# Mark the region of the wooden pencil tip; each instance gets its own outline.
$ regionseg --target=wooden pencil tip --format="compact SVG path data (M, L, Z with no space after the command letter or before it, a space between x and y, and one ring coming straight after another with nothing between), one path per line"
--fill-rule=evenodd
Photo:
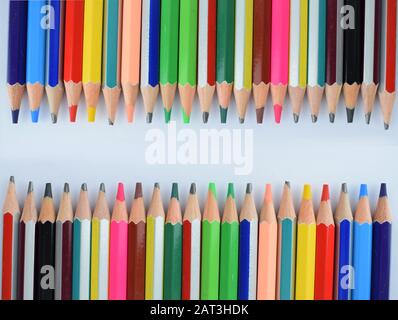
M267 184L266 186L265 197L265 201L270 202L272 202L273 197L272 192L272 186L271 184Z
M137 199L143 197L142 187L142 183L136 183L135 194L134 198Z
M45 190L44 197L52 198L52 188L51 183L47 183L45 187Z

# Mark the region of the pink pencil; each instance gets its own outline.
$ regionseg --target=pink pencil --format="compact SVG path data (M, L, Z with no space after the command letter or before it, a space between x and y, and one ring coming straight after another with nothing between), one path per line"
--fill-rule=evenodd
M275 122L280 124L284 100L286 95L289 71L289 38L290 16L290 0L273 0L272 5L272 32L271 55L271 91L274 107Z
M110 241L109 264L109 300L126 300L127 288L127 268L128 246L127 248L128 240L128 215L125 201L124 188L123 184L119 182L116 200L113 210L110 228Z
M276 215L273 203L272 191L272 187L268 184L266 188L263 207L260 216L259 234L258 257L258 273L257 296L257 300L276 300L276 277L277 255L277 228L278 230Z

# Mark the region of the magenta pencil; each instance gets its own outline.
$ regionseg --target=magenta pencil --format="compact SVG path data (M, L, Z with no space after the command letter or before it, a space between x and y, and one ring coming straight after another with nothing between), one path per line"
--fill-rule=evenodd
M127 290L127 268L128 246L128 215L125 200L124 185L119 182L116 200L113 210L111 221L110 230L109 272L109 300L126 300Z

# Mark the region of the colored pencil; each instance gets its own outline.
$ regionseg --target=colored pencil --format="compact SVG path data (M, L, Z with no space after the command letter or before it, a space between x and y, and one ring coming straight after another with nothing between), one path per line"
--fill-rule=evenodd
M355 274L354 287L352 291L352 300L370 300L371 294L371 279L372 245L372 220L368 196L367 185L363 184L360 189L360 197L354 218L354 236L353 259L353 266Z
M125 109L128 122L132 122L134 117L135 107L139 90L140 74L140 61L141 39L141 12L142 0L136 0L132 1L127 0L123 0L123 14L122 37L121 77L121 82L123 90L125 103Z
M7 76L8 92L10 101L12 120L14 124L18 123L19 113L22 99L25 91L26 81L26 67L27 23L27 17L28 1L14 0L9 1L9 18L8 23L9 27L8 36L8 53Z
M334 267L335 233L335 226L333 218L333 215L330 203L329 186L324 184L323 188L321 201L317 217L316 218L317 223L316 232L316 252L315 275L314 300L333 300L333 285Z
M64 54L64 68L63 72L65 89L69 108L69 117L71 122L75 122L82 89L83 48L84 20L84 0L66 0L65 17L65 31Z
M184 123L189 123L196 91L197 77L197 41L198 19L198 0L180 0L180 16L179 51L178 83L181 102L183 119Z
M360 0L345 0L344 5L352 8L351 13L353 15L348 24L344 29L344 83L343 88L347 114L347 119L348 123L352 123L353 121L355 109L361 84L363 80L363 38L364 16L364 9L365 3Z
M295 294L295 279L296 257L296 215L292 198L290 186L290 182L286 182L283 189L283 192L277 217L278 219L278 244L277 267L277 271L276 298L279 300L294 300Z
M381 22L382 20L381 43L381 61L379 95L381 107L383 115L385 129L388 131L391 120L396 94L396 63L397 41L397 0L382 0L382 15Z
M216 58L216 85L220 110L221 123L227 123L227 114L232 92L234 72L234 38L235 16L235 0L218 0L216 13L217 13Z
M90 284L90 300L108 300L108 284L109 262L110 215L110 212L106 198L105 184L101 183L93 215L91 231L91 261Z
M381 8L382 4L381 1L372 0L365 2L364 31L364 58L362 92L362 96L364 104L365 119L367 124L369 124L371 119L371 115L374 108L375 99L380 79L380 60L381 14Z
M90 296L90 258L91 254L90 250L91 230L91 211L88 198L87 185L82 184L80 194L75 214L73 226L73 251L72 282L72 300L89 300Z
M128 215L125 201L124 184L119 183L117 192L116 201L113 209L110 227L109 258L109 300L126 300L127 288L127 260L128 250L127 246L128 242Z
M238 300L255 300L257 291L256 283L257 281L257 252L258 230L258 216L252 193L252 185L248 184L247 186L245 199L240 213L239 240L239 266L238 289Z
M170 122L172 108L176 91L178 76L178 64L179 54L178 50L179 30L179 18L180 0L162 0L161 5L160 34L160 82L161 92L164 108L165 119L166 123Z
M372 270L372 275L371 296L372 300L389 300L390 283L391 253L392 218L392 217L388 201L387 190L386 184L382 184L381 186L379 199L373 221L373 239Z
M128 229L128 263L127 286L127 300L144 300L145 296L145 265L146 235L146 214L143 196L142 186L141 182L136 184L135 194L130 215Z
M10 177L8 188L3 208L3 213L2 218L3 222L2 257L2 300L15 300L17 297L17 277L18 255L18 227L20 216L20 210L16 194L15 183L14 177Z
M204 123L208 122L210 111L215 90L216 78L216 46L217 4L217 0L199 0L199 11L198 34L198 93L202 114L202 118Z
M239 223L235 200L234 186L231 182L228 186L228 193L223 215L222 219L221 230L220 265L220 289L219 296L220 300L237 300L238 288L238 268L239 246Z
M23 210L19 226L18 264L17 295L17 300L33 300L34 296L34 276L35 254L35 249L36 225L38 217L34 198L33 183L29 181L28 192L24 204Z
M164 230L165 214L161 197L159 184L155 183L152 199L148 213L147 218L146 243L146 261L145 284L145 300L163 300L163 276L164 242Z
M63 61L64 29L65 7L65 2L58 0L49 0L48 4L53 8L49 12L49 18L54 22L54 27L47 30L47 41L46 64L47 68L46 73L46 91L48 99L52 122L52 123L56 123L58 118L58 114L64 91L63 82Z
M267 100L271 78L271 48L272 26L272 0L254 0L253 21L254 25L253 30L253 94L256 111L256 119L259 124L263 122L264 110Z
M36 228L36 245L35 250L36 254L35 261L34 298L36 300L54 300L55 252L55 229L56 215L53 201L51 184L47 182L45 189L44 197L41 204L41 208L38 221Z
M104 0L103 40L102 83L102 89L107 110L109 124L113 125L115 121L121 90L121 71L122 37L122 8L123 4L122 0Z
M96 115L96 109L98 102L100 93L101 85L102 50L103 17L104 0L84 0L84 26L83 59L82 79L84 92L86 100L88 119L89 122L94 122Z
M184 214L183 223L183 255L182 278L182 300L199 300L200 294L200 262L201 240L201 213L195 184L191 184L189 197L188 198Z
M217 300L219 297L219 285L220 245L220 216L217 201L216 187L214 183L210 183L209 186L208 194L202 219L202 243L201 250L202 248L201 259L201 300Z
M72 296L72 274L73 234L73 209L71 199L69 184L65 183L64 188L64 192L61 200L58 214L56 222L55 269L55 300L71 300Z
M354 281L352 272L352 253L353 231L353 215L352 213L346 183L342 185L340 197L336 211L335 218L335 225L336 229L335 238L335 270L334 299L336 300L350 300L353 281Z
M267 184L263 205L260 215L258 251L258 266L257 289L257 300L276 300L276 285L277 263L277 244L278 226L273 202L272 189L271 185Z
M295 296L296 300L313 300L314 298L315 259L316 253L316 222L313 208L311 187L309 184L304 186L303 198L298 216L297 239L296 283L296 294Z
M41 11L42 7L46 5L46 0L40 0L36 1L28 1L27 38L26 69L26 78L27 88L31 113L31 118L33 123L37 123L39 119L39 112L44 90L45 82L46 54L46 31L47 25L45 28L41 25L42 15Z
M309 13L308 38L308 86L307 88L308 98L311 110L312 122L317 122L324 91L325 83L325 70L326 66L325 61L326 39L326 0L316 0L314 1L309 1Z
M344 5L344 0L327 0L327 16L326 21L327 25L326 38L326 86L325 90L329 113L329 119L332 124L335 120L335 115L341 94L343 83L344 36L344 32L341 26L341 9Z
M164 291L163 295L165 300L180 300L181 298L182 263L182 218L178 192L178 184L173 183L171 197L166 218L165 228L164 261Z
M290 45L289 68L289 94L292 105L294 121L298 123L307 85L307 65L308 59L307 55L308 45L308 0L292 0L290 6Z
M160 0L151 0L142 2L142 12L141 57L141 91L143 98L145 109L147 114L146 119L148 123L152 122L154 108L156 103L159 91L159 79L160 57Z
M271 91L274 109L275 122L279 124L281 120L282 110L286 94L289 77L289 47L290 13L290 0L272 0L272 27L271 60Z
M236 11L235 22L235 43L234 92L240 123L244 123L248 103L250 98L252 86L252 73L253 33L253 0L235 0Z

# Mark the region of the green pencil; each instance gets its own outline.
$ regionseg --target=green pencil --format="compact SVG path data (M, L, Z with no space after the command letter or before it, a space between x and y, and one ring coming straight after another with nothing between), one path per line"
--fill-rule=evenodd
M189 123L192 109L193 101L195 96L197 80L197 40L198 18L198 0L181 0L180 9L180 24L179 47L179 76L178 80L180 97L182 106L183 119L184 123Z
M173 182L171 197L167 214L165 227L165 231L164 254L165 252L164 261L164 292L163 296L165 300L181 300L181 290L182 268L182 217L178 193L178 184Z
M223 221L221 227L221 247L220 270L220 300L237 300L238 278L238 264L239 242L239 223L235 200L234 186L231 182L228 186L228 194L223 216Z
M164 106L166 123L170 122L171 112L176 90L178 77L178 52L179 22L179 0L162 0L161 5L161 15L160 38L160 81L161 93Z
M202 253L201 276L201 300L217 300L219 297L219 264L220 256L219 258L220 248L220 216L217 202L216 187L214 183L210 183L209 188L207 201L205 207L202 224Z
M227 114L232 92L234 73L234 57L235 13L235 0L217 0L217 42L216 65L216 75L217 81L216 85L220 109L221 123L226 123L227 119Z

